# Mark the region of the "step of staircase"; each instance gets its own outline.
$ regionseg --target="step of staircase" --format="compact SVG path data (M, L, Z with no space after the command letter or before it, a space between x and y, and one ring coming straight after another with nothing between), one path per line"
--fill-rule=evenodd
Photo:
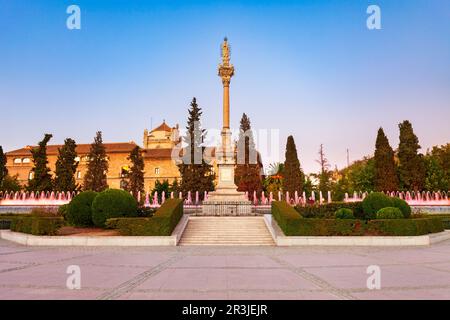
M267 228L263 217L210 217L199 217L191 216L179 242L179 245L238 245L265 246L274 245L273 239Z

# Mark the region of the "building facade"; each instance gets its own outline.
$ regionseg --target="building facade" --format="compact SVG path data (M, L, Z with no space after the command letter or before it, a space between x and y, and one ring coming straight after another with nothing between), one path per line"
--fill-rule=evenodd
M142 150L145 166L144 183L146 191L151 191L156 181L168 180L171 184L176 179L180 179L180 174L175 159L173 159L172 154L180 141L178 126L171 127L164 122L159 126L151 131L144 129L143 145ZM104 143L109 166L107 174L107 182L110 188L123 188L124 184L124 180L131 164L127 158L132 150L138 145L134 141L121 143ZM36 147L32 146L27 146L20 149L11 151L6 153L8 173L12 176L17 176L19 183L24 186L27 185L28 181L33 178L33 162L31 150ZM85 174L87 170L88 160L88 155L90 148L90 144L77 144L77 155L78 167L75 177L78 184L82 185ZM62 145L47 145L48 166L54 176L55 167L59 151Z

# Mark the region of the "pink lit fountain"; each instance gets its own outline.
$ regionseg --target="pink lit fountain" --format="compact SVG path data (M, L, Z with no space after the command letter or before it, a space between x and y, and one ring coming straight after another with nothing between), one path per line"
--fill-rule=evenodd
M8 192L0 193L0 206L58 206L63 205L69 203L76 194L75 192L27 192L24 191L20 192Z

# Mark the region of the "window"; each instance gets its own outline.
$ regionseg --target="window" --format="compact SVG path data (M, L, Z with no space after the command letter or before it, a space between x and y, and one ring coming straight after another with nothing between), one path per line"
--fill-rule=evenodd
M160 169L161 168L157 167L155 169L155 174L158 175L160 174Z
M122 166L121 170L120 177L124 178L128 177L129 173L130 170L128 166Z
M30 163L31 161L31 159L29 158L23 158L22 161L22 163Z
M77 179L81 179L81 171L77 171L76 176Z
M30 171L32 172L29 172L28 179L31 180L32 180L34 176L34 172Z
M127 189L128 185L128 182L125 180L121 180L120 183L120 188L124 190Z
M15 158L14 161L15 164L19 164L22 163L22 159L20 158Z

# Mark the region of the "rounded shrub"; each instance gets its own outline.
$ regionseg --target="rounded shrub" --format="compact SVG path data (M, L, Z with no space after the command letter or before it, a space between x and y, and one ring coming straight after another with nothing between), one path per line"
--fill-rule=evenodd
M400 209L404 217L405 218L409 218L411 215L412 210L411 209L407 202L399 198L395 197L391 199L393 203L393 206Z
M338 219L355 219L354 215L352 210L347 208L340 208L342 209L338 209L335 213L335 218Z
M84 191L74 197L68 205L65 213L64 217L70 225L77 226L93 226L92 215L92 204L94 199L97 195L97 192L91 191Z
M388 207L393 207L393 203L391 198L383 193L379 192L374 192L366 196L363 201L362 204L364 215L366 219L372 219L376 218L376 215L379 210Z
M376 214L376 218L379 219L403 219L404 217L402 212L399 208L393 207L387 207L380 209Z
M95 226L101 227L105 227L105 223L107 219L111 218L124 217L129 217L136 216L138 208L137 202L133 196L129 193L123 190L115 189L107 189L96 196L92 204L92 220Z
M58 215L59 215L64 218L65 218L69 204L66 204L59 206L57 211Z

